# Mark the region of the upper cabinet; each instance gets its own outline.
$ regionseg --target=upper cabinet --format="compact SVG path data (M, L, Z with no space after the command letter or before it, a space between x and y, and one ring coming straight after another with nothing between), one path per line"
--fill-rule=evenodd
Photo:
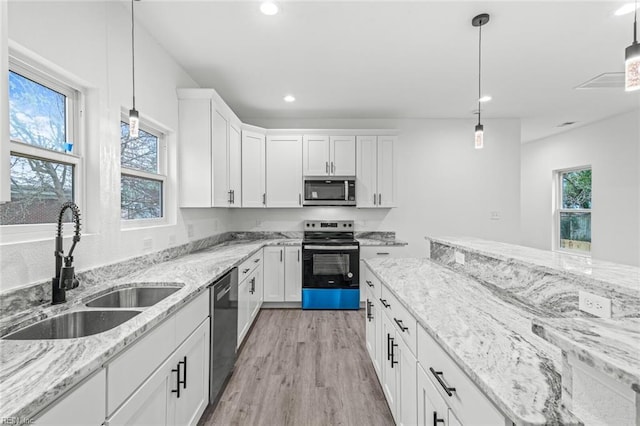
M302 145L302 137L297 135L275 136L269 135L266 141L266 207L302 207L303 174L302 159L303 150Z
M392 136L357 136L357 168L356 191L357 207L366 208L386 208L395 207L396 190L395 185L395 155L394 146L398 137Z
M180 168L179 172L180 192L180 207L240 207L242 198L241 189L241 152L240 121L213 89L178 89L179 107L179 148Z
M253 132L242 131L242 207L265 207L266 196L265 153L265 135Z
M303 138L303 172L305 176L354 176L356 173L356 140L355 136L335 136L311 135L305 135Z

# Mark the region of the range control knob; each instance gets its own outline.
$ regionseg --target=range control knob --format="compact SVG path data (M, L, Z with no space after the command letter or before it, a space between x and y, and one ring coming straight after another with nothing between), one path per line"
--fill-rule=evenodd
M348 278L353 278L353 274L352 272L348 272L347 275Z

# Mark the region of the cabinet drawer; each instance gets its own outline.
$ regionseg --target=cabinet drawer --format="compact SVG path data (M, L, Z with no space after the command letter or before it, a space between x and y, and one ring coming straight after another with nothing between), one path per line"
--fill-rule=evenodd
M210 295L209 290L205 290L192 301L188 303L185 307L178 311L175 317L176 319L175 347L181 344L198 326L203 320L209 316Z
M171 316L139 341L135 342L130 348L121 354L107 365L107 415L111 415L160 364L172 353L176 346L175 342L176 330L176 316Z
M240 283L250 275L255 269L257 267L262 264L263 254L263 250L261 249L256 253L248 259L243 262L238 268L238 282Z
M373 258L392 257L392 258L403 257L407 254L405 254L404 246L360 246L360 258L363 259Z
M382 285L378 279L374 275L370 270L368 266L363 265L362 271L363 271L360 288L366 288L375 299L378 300L382 297L381 289Z
M448 355L444 351L440 346L420 325L418 331L418 360L434 386L462 424L492 425L505 424L505 418L484 395ZM455 389L450 397L445 391L444 386ZM438 376L433 372L442 372ZM439 383L438 377L443 383Z
M402 306L398 300L390 291L387 287L382 286L381 290L382 296L380 301L384 311L398 331L398 333L414 355L416 354L417 342L416 330L417 326L415 318Z

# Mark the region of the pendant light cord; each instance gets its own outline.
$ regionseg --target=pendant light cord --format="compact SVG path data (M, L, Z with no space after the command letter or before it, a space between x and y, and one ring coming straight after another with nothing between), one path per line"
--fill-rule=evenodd
M131 0L131 29L132 51L132 77L133 97L132 101L133 105L133 110L135 110L135 44L134 21L134 0Z
M481 77L482 55L482 51L481 47L482 41L482 25L479 25L479 45L478 68L478 125L482 124L481 123L481 104L480 100L481 96Z

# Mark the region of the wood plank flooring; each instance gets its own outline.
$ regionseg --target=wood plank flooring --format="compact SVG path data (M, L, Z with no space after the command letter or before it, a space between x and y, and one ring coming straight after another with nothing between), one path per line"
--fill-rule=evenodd
M268 309L261 312L237 359L234 372L215 410L207 408L198 425L235 425L239 426L254 425L274 426L278 425L394 425L393 420L365 346L365 324L363 311L306 311L295 309Z

